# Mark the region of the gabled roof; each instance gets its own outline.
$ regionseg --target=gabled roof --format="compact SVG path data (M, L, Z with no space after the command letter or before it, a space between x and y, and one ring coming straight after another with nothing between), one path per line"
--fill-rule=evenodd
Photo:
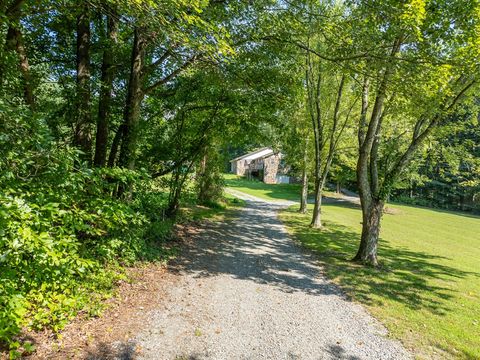
M258 149L252 152L248 153L236 158L233 159L229 162L232 162L240 160L254 160L260 158L266 157L271 155L275 153L274 152L270 147L263 147L265 148Z

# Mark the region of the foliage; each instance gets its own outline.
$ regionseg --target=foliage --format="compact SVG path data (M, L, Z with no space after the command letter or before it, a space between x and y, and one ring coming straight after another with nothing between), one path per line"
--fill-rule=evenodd
M455 119L445 126L433 137L425 147L424 153L419 155L408 173L404 174L404 180L393 194L393 200L413 204L450 209L455 209L472 212L480 212L480 173L479 152L480 134L478 124L478 113L475 106L469 105L452 115Z
M197 170L196 183L199 202L204 205L215 204L223 195L223 191L224 183L222 175L222 167L221 158L218 152L214 151L210 151L205 154L200 166L199 172Z
M156 215L166 203L161 194L151 192L148 187L151 182L144 173L121 169L89 168L79 162L79 152L67 146L60 148L51 143L45 120L25 112L24 117L10 117L11 109L5 108L2 118L2 136L0 140L0 181L2 192L0 196L0 310L0 341L8 342L13 350L20 345L13 337L25 326L34 329L40 329L46 326L58 331L81 309L96 315L100 306L98 301L109 293L116 280L123 276L118 264L129 264L152 254L152 249L166 239L171 225L165 226ZM140 195L132 202L110 196L120 186L126 186L136 184L132 191ZM169 256L168 252L162 250L155 253L157 261Z

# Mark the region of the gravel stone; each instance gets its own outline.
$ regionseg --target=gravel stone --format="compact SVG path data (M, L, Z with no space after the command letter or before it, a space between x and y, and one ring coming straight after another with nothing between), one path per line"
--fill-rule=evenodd
M165 307L152 312L151 321L135 340L138 357L144 359L380 359L409 359L413 357L399 343L388 338L386 329L359 305L348 300L337 287L326 279L314 257L303 250L290 239L284 227L277 217L278 210L292 202L268 202L235 191L236 195L247 200L247 204L234 220L223 222L208 222L201 225L199 233L193 235L192 244L173 266L173 270L179 273L179 281L167 290Z

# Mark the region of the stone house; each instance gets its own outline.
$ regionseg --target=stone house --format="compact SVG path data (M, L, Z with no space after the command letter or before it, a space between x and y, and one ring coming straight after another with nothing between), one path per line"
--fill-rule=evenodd
M282 170L281 161L283 156L281 153L275 152L270 147L265 147L243 155L230 161L231 167L231 172L240 176L246 176L247 178L260 180L268 184L285 183L289 183L289 177L284 175Z

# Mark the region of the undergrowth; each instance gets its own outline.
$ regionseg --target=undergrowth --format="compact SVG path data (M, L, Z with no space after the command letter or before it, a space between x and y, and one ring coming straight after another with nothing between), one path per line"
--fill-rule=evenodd
M163 217L167 196L160 183L151 179L145 171L133 171L116 168L92 168L81 162L81 153L67 145L51 141L46 124L38 118L11 118L0 123L0 345L9 352L12 359L35 350L33 345L22 341L22 331L48 328L58 332L79 313L94 317L102 311L103 301L111 295L116 283L125 276L123 268L138 261L165 261L174 255L176 249L164 245L170 237L173 221ZM0 117L9 115L5 112Z

